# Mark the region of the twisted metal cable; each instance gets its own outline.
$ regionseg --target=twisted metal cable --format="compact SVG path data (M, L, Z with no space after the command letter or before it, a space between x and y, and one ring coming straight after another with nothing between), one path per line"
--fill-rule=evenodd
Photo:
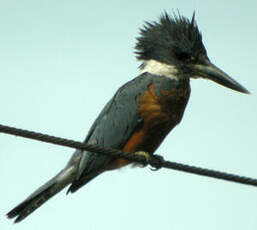
M106 148L96 145L89 144L58 137L48 135L31 131L16 128L2 125L0 123L0 132L40 141L73 148L94 152L100 154L105 154L113 157L120 158L124 158L131 161L140 163L144 165L149 165L155 169L165 168L172 169L189 173L215 178L243 184L248 185L257 186L257 179L246 177L208 169L192 166L174 162L166 161L159 155L153 155L150 159L146 159L144 156L133 153L129 153L121 151L116 149Z

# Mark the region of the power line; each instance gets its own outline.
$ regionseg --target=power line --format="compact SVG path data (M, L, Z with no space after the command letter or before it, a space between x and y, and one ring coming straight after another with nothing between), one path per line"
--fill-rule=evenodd
M101 147L101 146L89 144L58 137L48 135L40 133L12 127L0 125L0 132L40 141L73 148L90 151L95 153L108 155L117 158L124 158L133 162L137 162L145 165L149 165L155 169L165 168L172 169L189 173L220 179L243 184L248 185L257 186L257 179L251 178L213 170L197 167L174 162L164 160L164 158L158 155L154 155L149 158L151 159L146 159L144 156L133 153L127 153L120 150Z

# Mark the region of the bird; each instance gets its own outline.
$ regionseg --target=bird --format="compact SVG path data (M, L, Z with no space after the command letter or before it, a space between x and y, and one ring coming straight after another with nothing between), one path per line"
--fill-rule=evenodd
M141 63L139 67L141 72L138 76L121 86L105 106L91 127L83 143L95 144L104 147L117 149L148 157L152 156L169 132L181 121L190 96L190 79L208 79L228 88L242 93L249 94L248 90L212 63L209 58L202 40L202 35L195 20L195 11L190 19L178 13L168 14L165 10L155 22L145 22L140 30L139 35L136 39L135 53L136 57ZM14 223L20 222L56 194L69 185L67 193L73 193L104 172L120 168L133 163L128 160L121 158L114 158L110 156L82 150L76 150L64 168L54 177L38 189L17 206L7 213L7 218L15 218Z

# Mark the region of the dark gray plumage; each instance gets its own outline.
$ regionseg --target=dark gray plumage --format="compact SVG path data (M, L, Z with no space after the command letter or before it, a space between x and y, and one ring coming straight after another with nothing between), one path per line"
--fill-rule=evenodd
M141 31L141 35L137 40L137 58L143 62L140 68L144 71L140 76L122 86L104 108L94 123L87 136L85 142L128 151L143 151L149 154L153 154L165 137L181 120L190 95L190 78L204 78L209 79L234 90L245 93L249 93L245 88L214 65L210 61L202 41L202 37L196 24L194 14L191 20L180 15L171 17L165 13L158 22L151 23L147 23ZM9 212L7 215L10 219L16 217L15 222L19 222L25 218L49 199L68 185L70 185L68 192L74 192L104 171L121 167L127 164L120 159L114 159L110 157L90 152L77 150L73 155L65 168L51 180L37 190L24 201Z

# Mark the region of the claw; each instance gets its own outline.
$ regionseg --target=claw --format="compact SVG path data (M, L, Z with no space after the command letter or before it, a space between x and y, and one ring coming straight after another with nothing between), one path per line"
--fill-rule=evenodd
M153 155L150 162L149 163L151 166L150 170L155 171L159 170L161 168L164 161L164 158L160 155Z

